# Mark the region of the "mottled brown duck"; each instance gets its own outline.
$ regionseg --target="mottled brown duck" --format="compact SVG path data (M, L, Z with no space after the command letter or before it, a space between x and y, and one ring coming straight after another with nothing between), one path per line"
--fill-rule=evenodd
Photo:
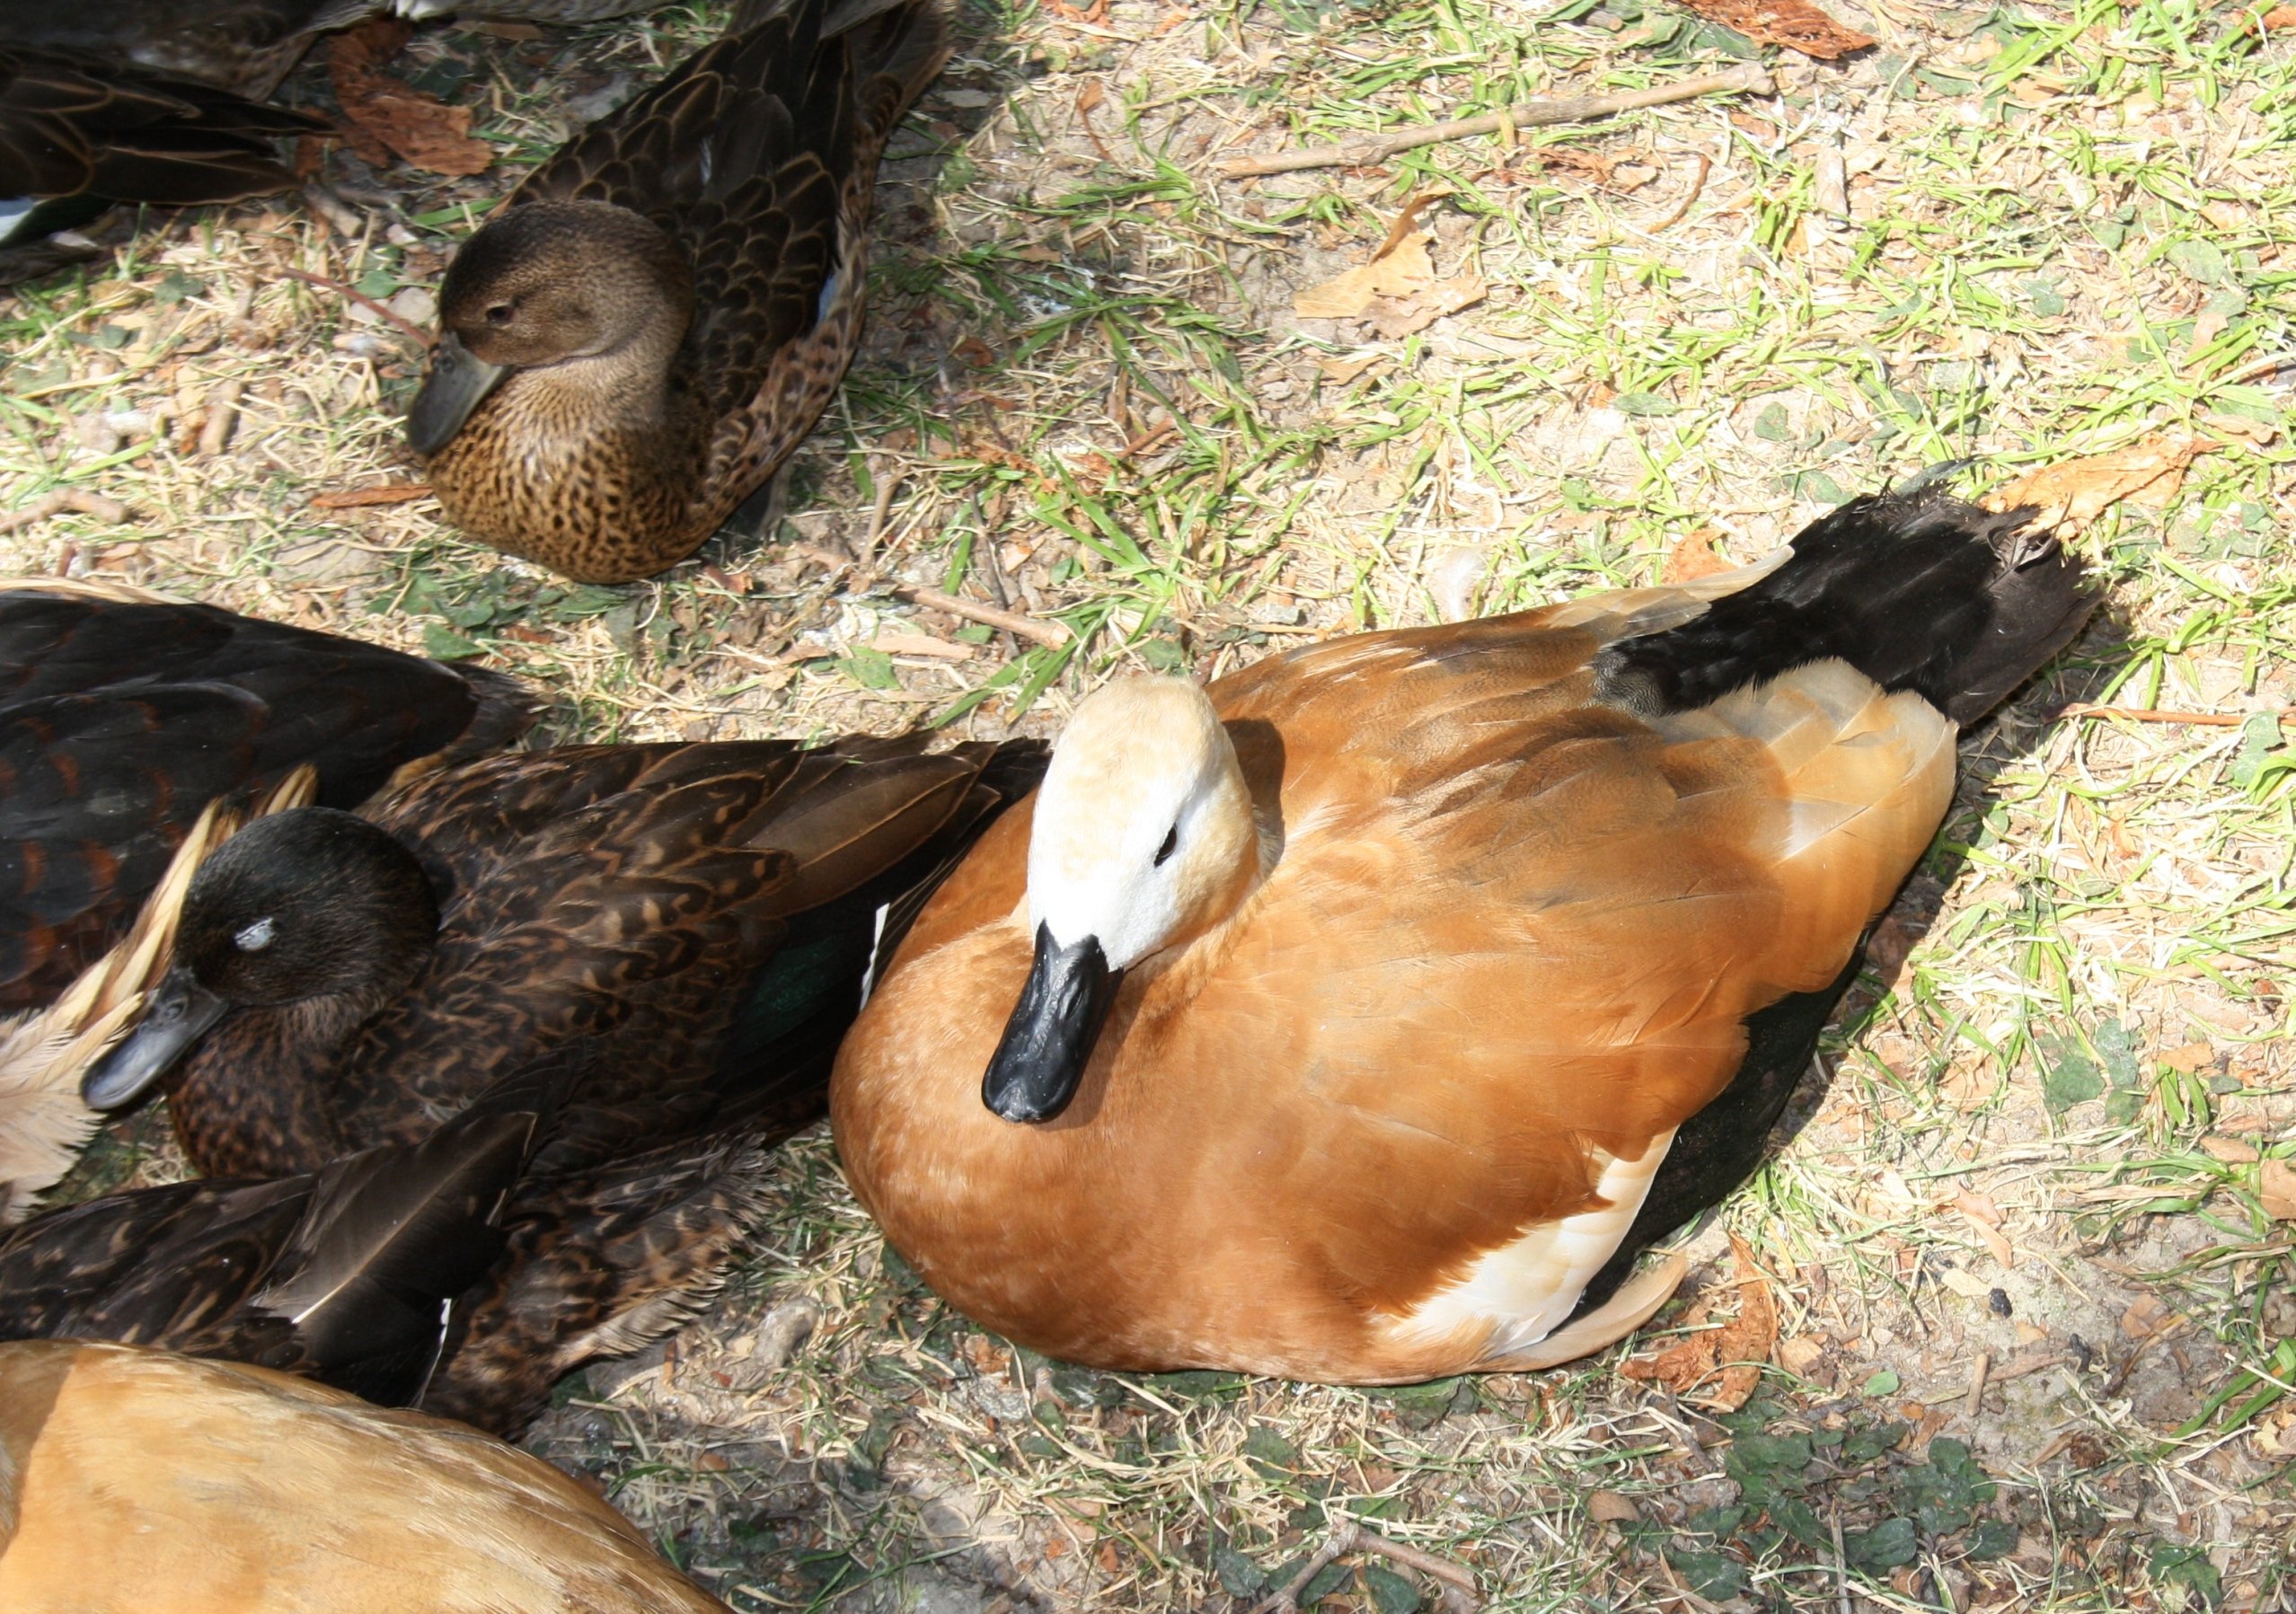
M829 402L852 357L862 318L869 214L875 169L896 121L945 57L944 23L931 0L852 5L833 16L833 0L748 0L729 34L545 162L457 254L441 287L440 339L408 422L411 445L429 458L429 480L448 518L473 538L586 581L613 584L650 576L689 556L777 470Z
M121 1193L48 1213L0 1238L0 1338L102 1337L254 1363L313 1377L385 1405L412 1404L501 1434L516 1434L542 1409L556 1382L594 1360L628 1354L677 1326L709 1298L764 1216L762 1176L797 1107L771 1091L728 1107L705 1127L686 1124L676 1141L575 1170L538 1171L534 1158L552 1142L559 1096L579 1081L579 1063L548 1060L502 1082L420 1143L384 1143L310 1173L271 1180L213 1178ZM639 1104L624 1114L632 1135L662 1119Z
M88 1098L110 1108L172 1073L171 1117L194 1164L213 1175L267 1178L314 1170L356 1149L416 1142L503 1079L553 1063L572 1072L501 1219L508 1253L459 1307L428 1407L497 1427L516 1427L563 1371L667 1332L717 1279L753 1224L764 1148L821 1114L832 1054L872 974L931 886L1002 807L1034 785L1044 754L1029 741L924 754L910 742L852 741L810 750L782 742L573 748L504 756L433 773L353 816L313 807L259 820L203 863L183 904L174 964L135 1030L90 1075Z
M400 775L487 754L517 739L533 721L531 697L509 677L115 586L26 580L0 585L0 1014L48 1002L121 938L195 820L217 798L252 798L306 763L316 769L320 805L352 807Z
M1638 1256L1747 1177L1860 957L1865 932L1930 842L1954 791L1957 736L2070 639L2093 604L2074 561L2000 517L1931 492L1860 498L1807 528L1771 568L1455 625L1355 636L1267 659L1205 690L1177 678L1117 684L1080 705L1038 794L998 823L932 899L841 1050L832 1113L849 1181L896 1248L954 1306L1012 1339L1069 1361L1126 1369L1217 1368L1364 1383L1547 1366L1605 1346L1646 1320L1680 1278L1678 1256L1631 1276Z
M540 1460L472 1430L419 1414L380 1410L341 1392L260 1369L110 1344L39 1342L0 1346L0 1607L27 1614L404 1614L417 1605L427 1614L726 1614L726 1607L669 1566L614 1508Z
M106 1339L234 1360L317 1379L384 1405L411 1404L428 1385L452 1323L450 1308L490 1274L507 1248L497 1223L547 1108L547 1080L508 1082L418 1144L382 1144L304 1176L266 1181L208 1179L119 1193L49 1213L0 1236L0 1340L67 1337Z
M102 251L83 239L57 234L92 222L116 202L187 206L229 202L287 188L293 180L278 158L277 141L285 137L326 131L330 125L306 113L263 104L219 89L124 66L118 57L30 48L0 48L0 286L40 275ZM49 14L75 15L88 9L54 0L29 0Z

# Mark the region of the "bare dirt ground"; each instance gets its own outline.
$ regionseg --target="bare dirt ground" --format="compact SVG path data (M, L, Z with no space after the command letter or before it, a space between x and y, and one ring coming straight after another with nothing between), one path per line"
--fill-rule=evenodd
M850 1201L824 1135L786 1151L775 1239L672 1349L578 1376L529 1443L601 1486L738 1610L1251 1609L1346 1518L1470 1567L1488 1608L1509 1610L2296 1609L2296 1086L2289 1054L2292 637L2296 631L2287 438L2296 32L2185 2L1834 6L1880 44L1836 65L1767 53L1660 0L1189 6L1140 1L967 11L957 58L905 128L884 174L869 350L790 474L787 524L764 546L720 543L651 586L575 588L459 542L423 500L331 510L313 497L413 480L394 422L420 370L412 343L301 271L354 287L418 322L451 244L528 163L712 32L710 10L578 31L427 31L393 69L475 114L496 166L455 181L327 154L321 198L119 224L119 258L1 300L0 508L75 489L120 500L124 519L67 511L0 535L8 570L92 572L526 674L563 696L553 732L596 737L1053 728L1077 693L1126 667L1219 672L1301 637L1497 611L1762 551L1845 495L1951 458L1978 490L2041 465L2133 446L2173 466L2080 532L2113 604L2071 655L1970 742L1962 798L1825 1043L1771 1166L1697 1237L1692 1291L1637 1343L1564 1371L1374 1393L1200 1375L1135 1380L1047 1363L972 1328L923 1292ZM1733 66L1757 55L1778 88L1258 181L1219 178L1223 160L1542 96L1638 86ZM1427 194L1428 270L1451 313L1302 317L1295 296L1372 258L1409 198ZM1438 1581L1357 1555L1306 1589L1328 1610L1437 1607ZM915 583L1070 628L1057 648L902 602ZM83 1176L85 1187L169 1169L150 1117ZM2224 717L2219 724L2060 716L2071 701ZM306 64L286 93L325 105L324 70Z

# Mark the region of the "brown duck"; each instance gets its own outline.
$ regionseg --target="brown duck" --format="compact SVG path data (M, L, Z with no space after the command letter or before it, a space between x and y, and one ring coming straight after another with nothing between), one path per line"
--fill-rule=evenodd
M102 249L56 234L89 223L116 202L187 206L227 202L284 189L294 181L278 158L277 143L283 137L326 132L330 126L312 115L250 101L221 89L140 70L102 55L0 45L0 285L13 284L92 255ZM0 25L14 7L28 4L51 14L89 10L54 0L0 0Z
M934 897L842 1048L832 1095L837 1142L855 1192L925 1279L963 1311L1022 1344L1082 1363L1132 1369L1216 1367L1360 1383L1546 1366L1603 1347L1647 1319L1682 1273L1678 1257L1628 1281L1639 1254L1750 1174L1881 909L1930 842L1953 794L1956 738L2077 631L2094 600L2068 556L1956 499L1920 493L1858 499L1811 526L1771 569L1443 627L1350 637L1267 659L1205 690L1175 678L1116 684L1080 705L1038 794L997 824Z
M0 1238L0 1338L101 1337L245 1362L318 1379L384 1405L412 1404L501 1433L516 1433L539 1412L556 1381L593 1360L630 1353L678 1325L710 1295L764 1213L759 1186L771 1148L805 1111L768 1091L665 1144L577 1170L539 1171L534 1156L552 1141L559 1098L579 1080L579 1057L547 1060L504 1081L420 1143L382 1143L310 1173L270 1180L210 1178L113 1195L44 1215ZM639 1104L627 1114L632 1133L661 1121Z
M508 1248L484 1282L462 1298L427 1407L499 1428L522 1423L556 1378L590 1357L626 1352L675 1326L721 1273L755 1218L754 1184L766 1145L821 1113L829 1063L872 973L955 855L1042 771L1042 748L1028 741L924 754L910 742L851 741L811 751L782 742L573 748L504 756L433 773L354 816L313 807L278 814L244 829L202 866L183 904L173 966L134 1032L92 1072L84 1092L99 1108L122 1105L173 1072L170 1115L192 1161L209 1174L264 1179L310 1172L358 1149L416 1143L504 1080L539 1067L568 1072L500 1222Z
M426 1614L726 1614L726 1607L667 1565L614 1508L540 1460L470 1430L419 1414L386 1411L318 1385L255 1368L110 1344L38 1341L0 1349L0 1609L22 1614L66 1610L83 1614L402 1614L418 1606Z
M930 0L861 1L833 15L832 0L749 0L731 32L543 163L455 257L441 288L441 336L408 426L446 516L475 538L585 581L615 584L653 575L691 554L782 464L829 401L852 355L862 316L868 221L875 168L896 121L946 57L943 20Z

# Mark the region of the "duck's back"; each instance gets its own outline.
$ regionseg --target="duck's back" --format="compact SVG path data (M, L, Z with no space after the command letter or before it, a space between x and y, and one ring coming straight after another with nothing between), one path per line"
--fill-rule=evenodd
M722 1614L724 1607L667 1565L614 1509L538 1460L464 1427L415 1414L382 1411L340 1392L257 1369L115 1345L39 1341L0 1347L0 1608L92 1614Z
M437 754L476 754L517 737L533 717L527 698L511 680L202 605L121 597L66 587L0 591L0 1013L43 1002L123 930L193 821L209 800L271 786L305 762L317 766L321 803L353 807L385 783L396 770Z

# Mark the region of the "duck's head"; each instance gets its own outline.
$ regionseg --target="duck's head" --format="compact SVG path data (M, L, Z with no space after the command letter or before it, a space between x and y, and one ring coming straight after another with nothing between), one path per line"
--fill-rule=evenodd
M1076 1091L1125 971L1202 935L1232 913L1259 874L1259 844L1250 798L1233 745L1205 692L1186 679L1142 677L1111 684L1084 701L1059 740L1037 798L1028 860L1028 914L1035 936L1032 969L984 1078L983 1100L1000 1116L1018 1123L1057 1117Z
M690 269L665 232L631 210L605 202L532 202L510 208L484 225L460 250L446 274L440 294L440 332L428 373L407 418L410 445L426 456L442 449L511 372L615 355L638 347L662 349L650 357L661 364L690 321L693 296Z
M420 865L400 842L365 819L331 808L302 807L262 817L234 835L201 866L186 893L171 969L147 998L143 1015L128 1036L89 1069L82 1086L83 1099L96 1109L115 1109L133 1102L170 1071L218 1021L235 1009L279 1009L320 1002L340 1010L340 1022L355 1025L404 989L421 970L434 947L439 917L436 899Z

